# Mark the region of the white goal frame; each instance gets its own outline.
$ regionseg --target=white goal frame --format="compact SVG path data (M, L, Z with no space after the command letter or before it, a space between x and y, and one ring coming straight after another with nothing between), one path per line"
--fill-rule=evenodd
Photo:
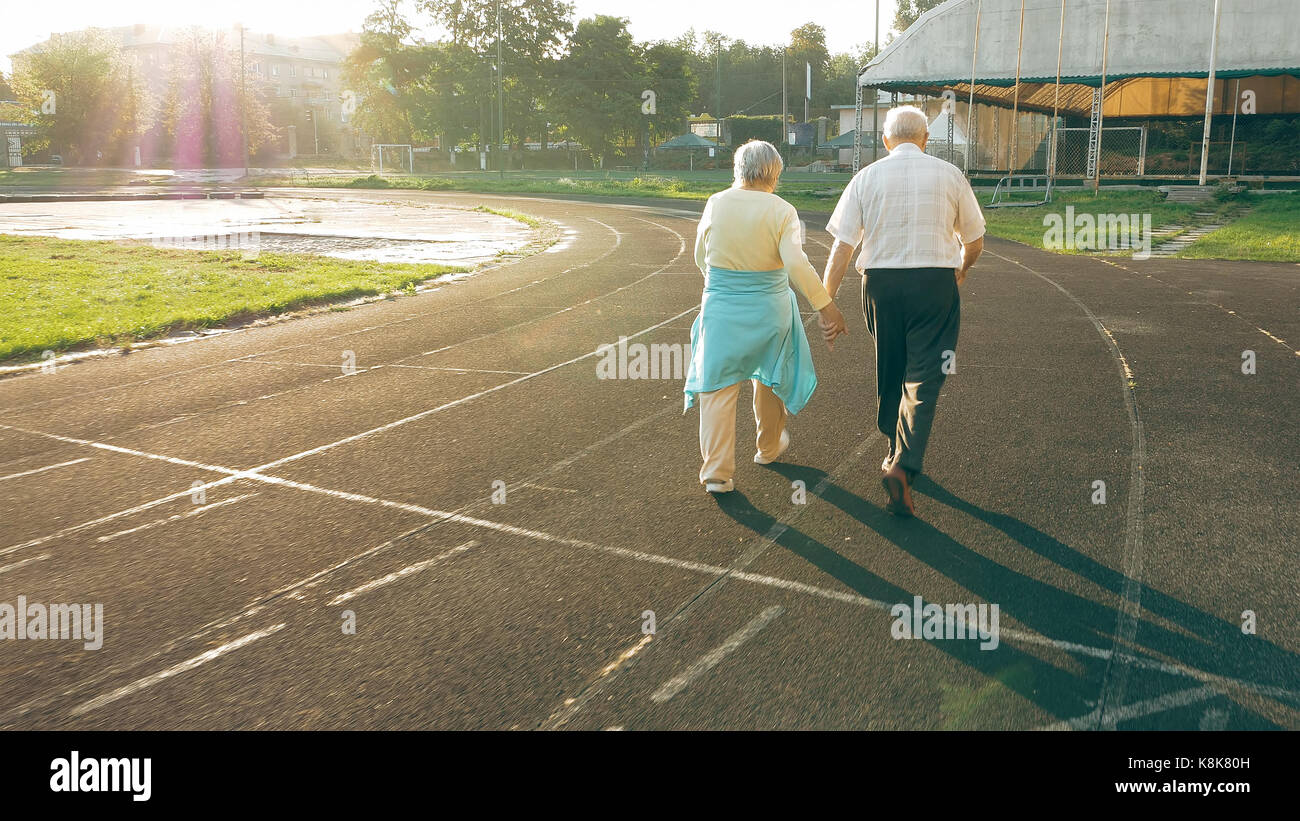
M406 149L408 160L408 165L405 173L414 173L414 165L413 146L410 144L372 144L371 160L372 170L377 170L377 173L382 176L384 174L383 149Z

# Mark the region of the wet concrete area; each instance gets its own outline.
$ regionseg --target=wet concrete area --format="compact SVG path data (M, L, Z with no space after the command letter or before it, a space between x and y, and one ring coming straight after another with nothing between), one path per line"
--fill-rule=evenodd
M145 240L159 247L218 250L232 248L255 252L302 253L381 262L434 263L472 265L492 259L499 253L521 250L531 240L532 230L521 222L494 214L435 205L276 197L259 199L111 202L11 203L0 207L0 233L84 240Z

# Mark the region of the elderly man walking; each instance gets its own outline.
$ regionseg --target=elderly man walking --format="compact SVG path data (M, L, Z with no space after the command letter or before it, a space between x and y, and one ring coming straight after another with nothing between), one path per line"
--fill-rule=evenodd
M866 324L876 343L877 428L889 438L889 452L882 465L882 483L888 497L887 511L908 518L916 513L910 489L921 469L939 392L955 356L960 316L959 287L983 249L984 219L970 185L956 166L924 153L928 132L926 115L913 105L890 109L883 126L884 143L890 154L860 171L846 187L826 228L835 238L822 280L829 295L835 296L855 246L862 243L856 266L863 274L863 300ZM832 341L839 329L824 325L823 334Z

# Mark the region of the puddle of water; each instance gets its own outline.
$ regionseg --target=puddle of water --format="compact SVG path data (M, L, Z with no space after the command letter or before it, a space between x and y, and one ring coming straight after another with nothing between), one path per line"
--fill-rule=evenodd
M49 236L82 240L136 239L149 241L160 247L226 249L314 254L363 261L471 265L494 259L498 253L517 251L529 243L530 228L514 220L493 214L436 206L421 206L398 203L276 199L66 203L15 203L0 218L0 233Z

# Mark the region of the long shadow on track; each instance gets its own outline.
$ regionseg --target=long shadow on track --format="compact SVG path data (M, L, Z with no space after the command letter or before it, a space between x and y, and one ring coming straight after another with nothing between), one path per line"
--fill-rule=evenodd
M831 482L818 495L892 544L941 573L1020 622L1051 639L1090 647L1109 646L1117 610L1032 578L989 559L921 519L901 520L887 514L882 508ZM1300 678L1300 657L1256 636L1243 634L1239 627L1144 585L1141 598L1144 608L1184 628L1190 636L1142 619L1132 654L1146 650L1155 664L1167 658L1185 668L1289 691ZM995 650L980 650L978 641L941 641L932 646L982 672L1056 717L1066 719L1092 712L1105 659L1076 655L1085 672L1078 676L1002 642ZM986 510L962 499L923 475L915 490L996 528L1023 547L1119 595L1125 577L1011 515ZM914 595L794 528L787 528L774 542L835 578L860 595L877 601L911 603ZM754 507L742 493L734 492L718 496L717 506L731 518L762 536L777 524L777 518ZM789 480L802 480L810 489L827 478L826 471L801 465L777 463L767 466ZM1254 713L1257 727L1279 729L1278 725Z

